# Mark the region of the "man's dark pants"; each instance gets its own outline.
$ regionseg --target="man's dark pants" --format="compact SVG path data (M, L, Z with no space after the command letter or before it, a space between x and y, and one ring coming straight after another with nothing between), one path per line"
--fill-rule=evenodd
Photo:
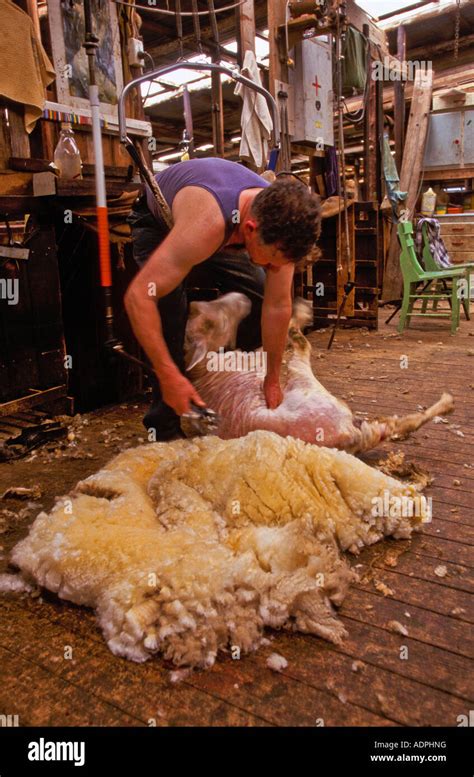
M262 268L252 264L246 250L225 250L219 251L207 260L196 266L178 287L158 302L164 339L172 358L184 375L184 340L186 323L188 315L188 296L194 299L209 299L209 289L220 295L231 291L244 293L252 302L251 312L240 324L237 336L237 347L249 352L261 346L261 327L260 323L265 274ZM156 220L147 207L143 195L135 204L127 220L132 229L133 256L140 268L166 236L167 230ZM180 432L178 415L163 401L158 380L152 378L153 403L143 420L146 429L156 429L156 440L166 440Z

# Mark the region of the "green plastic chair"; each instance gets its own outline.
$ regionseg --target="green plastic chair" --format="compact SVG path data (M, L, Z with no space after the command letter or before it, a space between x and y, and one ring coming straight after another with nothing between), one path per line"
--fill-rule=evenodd
M470 309L469 309L471 297L471 274L474 273L474 263L464 263L460 264L453 264L451 269L463 269L466 282L466 296L462 298L462 303L466 319L470 321ZM428 237L428 228L426 223L422 225L423 246L422 251L422 258L425 270L430 271L436 271L440 269L431 252ZM436 289L441 287L445 289L450 285L448 280L437 281ZM433 310L437 310L438 300L434 300L432 306ZM428 300L423 301L423 313L427 308Z
M422 268L415 252L412 223L407 221L398 223L397 231L401 246L400 262L404 285L403 299L398 331L403 332L413 316L436 318L451 318L451 333L455 334L459 326L460 312L460 303L456 280L465 278L465 270L461 268L443 270L427 271ZM450 312L426 312L423 308L423 304L429 300L436 301L447 299L450 304ZM450 287L437 290L438 281L451 281ZM415 309L414 305L418 299L422 302L421 310ZM431 290L432 283L436 289Z

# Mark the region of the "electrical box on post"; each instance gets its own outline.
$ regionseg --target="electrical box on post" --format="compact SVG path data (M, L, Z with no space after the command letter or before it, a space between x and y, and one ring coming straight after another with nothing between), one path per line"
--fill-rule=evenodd
M301 145L309 145L323 150L324 145L334 146L334 134L333 121L334 111L333 100L332 57L330 44L317 38L303 40L295 45L294 52L295 68L293 82L294 108L294 134L291 141Z

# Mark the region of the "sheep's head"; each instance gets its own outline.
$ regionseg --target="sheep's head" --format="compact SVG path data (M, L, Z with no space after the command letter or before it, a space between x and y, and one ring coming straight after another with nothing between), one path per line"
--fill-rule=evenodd
M221 348L235 348L237 331L240 321L248 315L251 309L251 302L244 294L232 292L212 301L197 301L191 302L186 328L185 343L185 358L187 371L191 370L198 363L211 351L217 351Z

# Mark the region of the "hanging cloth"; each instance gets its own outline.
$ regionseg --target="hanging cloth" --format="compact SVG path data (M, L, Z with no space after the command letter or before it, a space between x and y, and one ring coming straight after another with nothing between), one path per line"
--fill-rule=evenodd
M364 35L349 25L345 34L342 50L342 86L343 94L353 94L354 90L360 91L365 89L367 78L367 52L368 42Z
M431 254L436 263L440 269L445 269L453 266L449 256L448 252L440 234L440 225L438 220L433 218L421 218L417 223L415 241L415 246L418 254L421 258L423 250L423 225L426 225L427 237Z
M24 105L24 118L26 132L31 133L38 119L42 116L46 95L46 87L55 79L55 72L35 31L32 19L10 0L0 0L0 29L2 33L2 41L0 47L0 96Z
M242 127L240 150L240 157L254 164L257 170L265 167L268 154L268 145L273 127L273 123L267 103L263 95L238 83L234 93L242 97L243 103L241 119L241 129ZM241 74L261 86L260 74L255 56L252 50L246 51Z
M382 151L383 149L383 161L384 177L386 185L387 195L390 202L395 223L398 223L398 218L397 207L400 202L405 200L407 196L407 192L403 192L399 190L399 177L394 157L391 152L388 133L384 133Z

